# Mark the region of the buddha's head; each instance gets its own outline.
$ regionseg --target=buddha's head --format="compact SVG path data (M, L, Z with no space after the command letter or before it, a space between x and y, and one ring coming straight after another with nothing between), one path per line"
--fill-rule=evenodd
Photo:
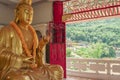
M33 15L33 9L31 5L32 4L32 0L21 0L19 4L17 6L15 10L15 22L18 23L19 23L23 24L28 25L32 23Z

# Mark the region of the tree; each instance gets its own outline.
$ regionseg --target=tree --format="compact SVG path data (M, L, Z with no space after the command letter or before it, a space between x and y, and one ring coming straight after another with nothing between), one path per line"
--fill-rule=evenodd
M68 47L66 51L67 51L66 54L67 52L67 57L71 57L71 51Z

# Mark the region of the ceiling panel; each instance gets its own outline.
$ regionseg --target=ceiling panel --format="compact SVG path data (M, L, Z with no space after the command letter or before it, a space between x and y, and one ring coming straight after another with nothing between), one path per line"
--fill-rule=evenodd
M16 4L21 0L0 0L0 4L1 4L12 7L16 6ZM70 1L68 0L33 0L32 3L33 1L33 6L38 4L39 3L47 1Z
M13 2L13 3L17 3L21 0L7 0ZM34 0L31 2L35 3L36 2L45 1L47 0Z
M21 0L0 0L0 4L2 4L10 6L14 6ZM39 3L41 2L48 1L50 1L48 0L33 0L33 4L40 2ZM51 1L53 1L53 0L49 0Z

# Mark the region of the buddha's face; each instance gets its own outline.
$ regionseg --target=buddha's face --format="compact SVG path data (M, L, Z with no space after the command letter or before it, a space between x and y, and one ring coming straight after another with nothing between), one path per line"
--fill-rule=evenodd
M23 24L28 25L32 23L33 15L33 9L31 7L27 6L23 7L23 9L19 10L18 16L19 14L18 18L19 16L19 22Z

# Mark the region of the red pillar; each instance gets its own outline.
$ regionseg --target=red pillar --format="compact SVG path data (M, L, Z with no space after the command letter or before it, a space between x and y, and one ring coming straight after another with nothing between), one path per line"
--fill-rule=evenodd
M53 35L53 37L54 37L51 43L50 44L50 63L53 64L57 64L62 66L64 70L64 76L66 79L66 46L65 31L65 24L66 23L62 22L63 10L63 2L61 1L54 1L53 4L53 19L52 26L53 30L52 28L53 33L52 31Z
M54 23L58 22L62 22L63 9L63 2L61 1L56 1L54 2L53 3L53 19Z

